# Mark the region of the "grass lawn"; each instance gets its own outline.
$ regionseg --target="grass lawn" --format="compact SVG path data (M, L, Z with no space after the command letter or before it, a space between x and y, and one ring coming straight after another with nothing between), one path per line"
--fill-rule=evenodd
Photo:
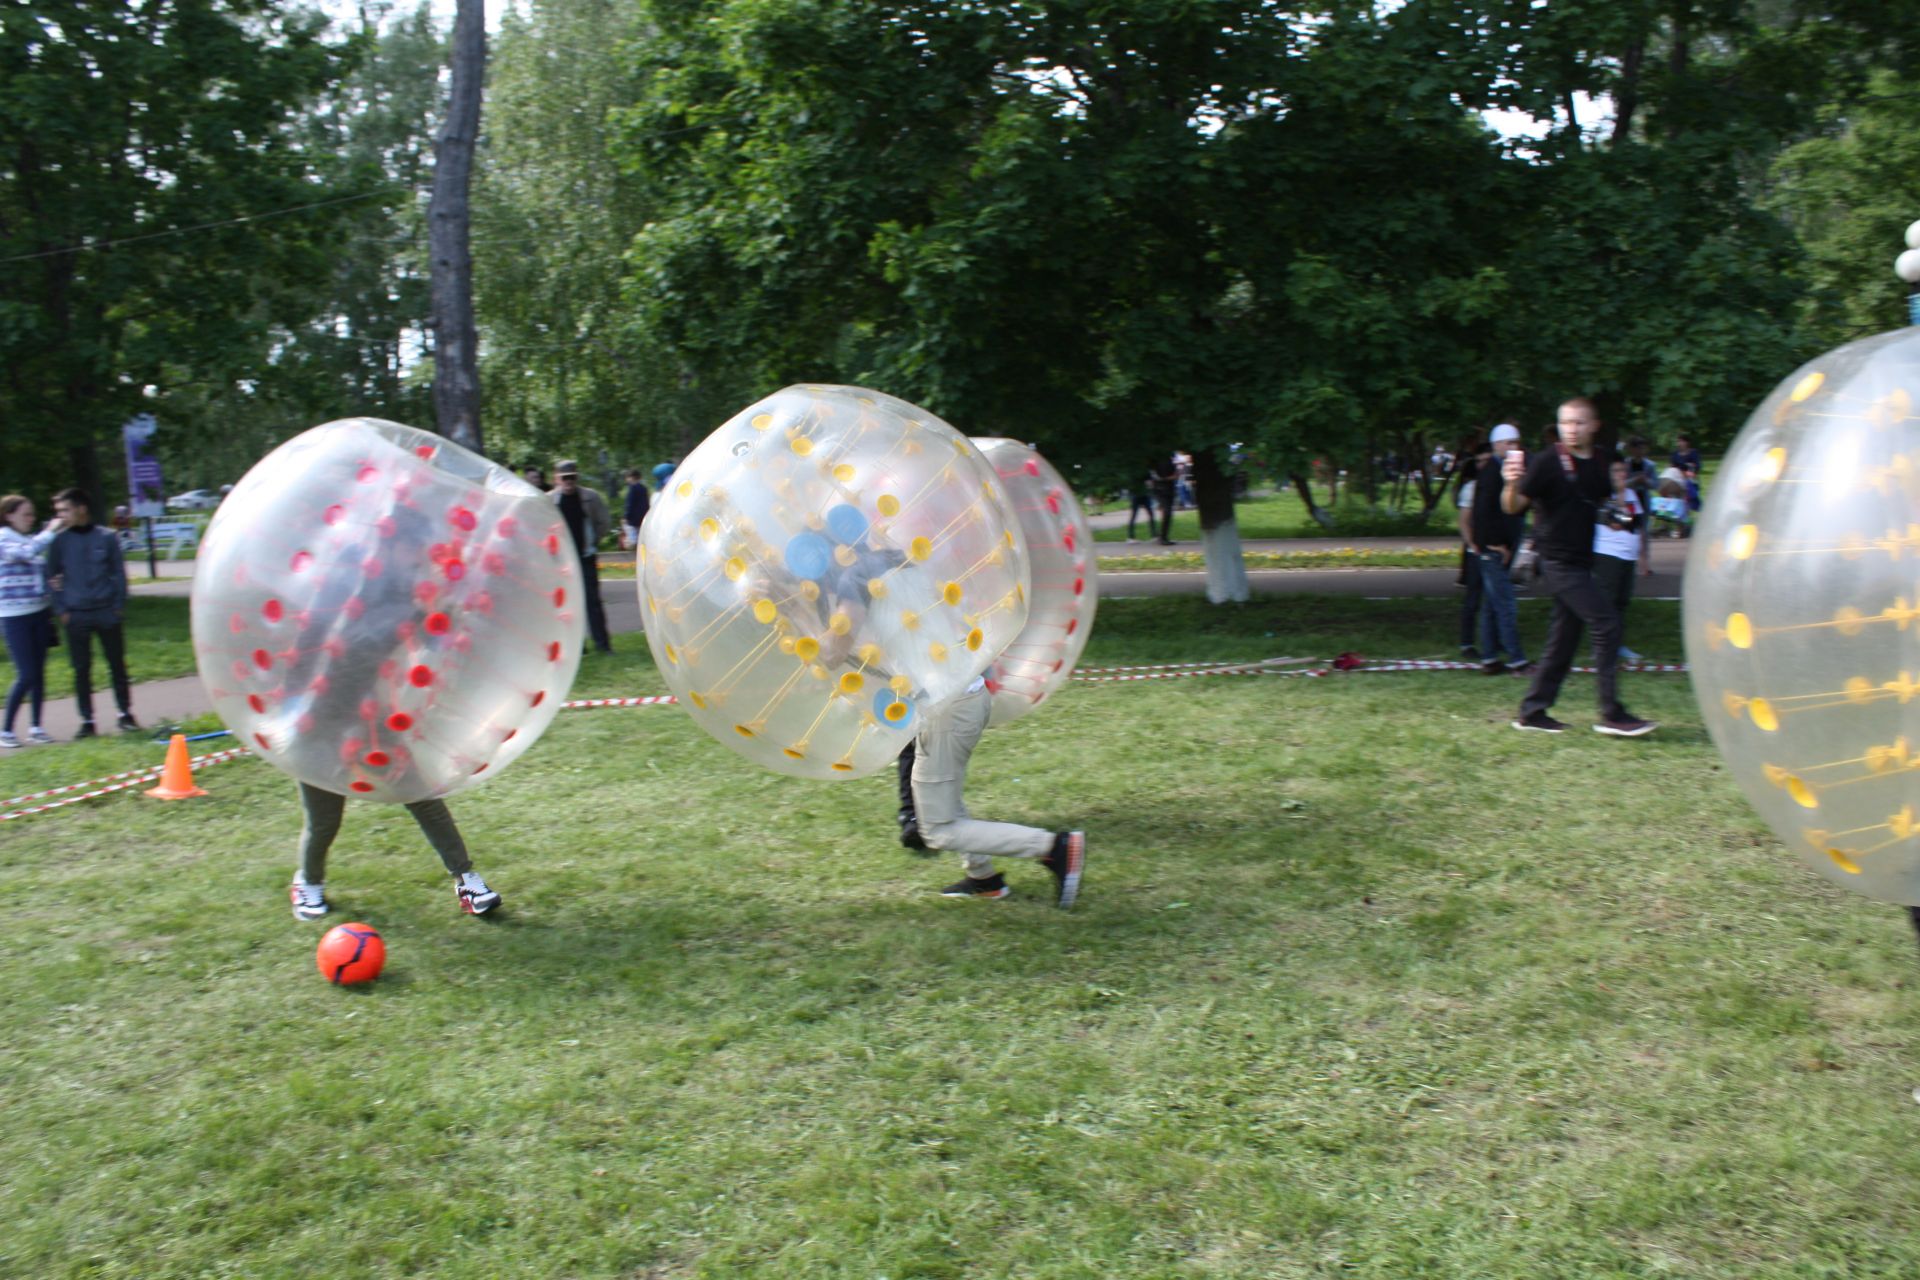
M1335 528L1327 529L1314 522L1292 488L1254 495L1235 504L1236 523L1242 539L1357 537L1383 536L1416 537L1445 536L1453 531L1456 514L1450 495L1437 506L1431 519L1423 523L1414 516L1392 517L1372 512L1357 503L1343 503L1337 512ZM1201 534L1196 510L1176 511L1173 536L1177 542L1197 542ZM1125 542L1125 528L1095 530L1095 540L1101 542Z
M1013 900L951 902L931 892L956 874L894 845L890 777L821 785L765 774L722 750L673 708L568 712L513 770L453 803L482 869L507 898L499 920L466 919L404 811L352 805L328 883L340 919L375 923L390 946L387 975L365 990L327 987L284 898L299 823L290 783L254 760L207 771L208 799L165 805L127 794L0 826L8 996L0 1011L0 1188L14 1215L0 1242L0 1276L1065 1278L1904 1277L1920 1274L1920 1144L1914 1143L1915 947L1901 912L1847 895L1786 855L1726 780L1682 677L1627 676L1628 704L1665 726L1635 743L1590 734L1591 686L1576 676L1560 709L1578 730L1556 739L1509 730L1518 680L1435 673L1085 684L981 744L970 789L978 813L1091 830L1087 883L1073 912L1047 906L1044 872L1012 864ZM1221 610L1184 598L1103 604L1086 665L1320 654L1439 656L1451 650L1453 602L1281 599ZM157 759L154 747L115 739L0 758L0 797ZM584 665L580 695L662 691L642 646ZM1677 658L1675 606L1642 601L1631 622L1636 648Z

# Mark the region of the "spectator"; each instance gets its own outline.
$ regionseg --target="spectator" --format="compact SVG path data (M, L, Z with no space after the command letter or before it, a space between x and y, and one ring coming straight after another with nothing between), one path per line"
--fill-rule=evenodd
M1147 522L1148 541L1157 538L1152 491L1154 464L1151 458L1145 467L1134 479L1130 487L1130 497L1131 505L1127 525L1127 543L1135 543L1135 523L1140 512L1144 510Z
M1676 467L1669 467L1661 476L1649 506L1653 523L1657 531L1676 538L1684 538L1690 535L1691 511L1687 499L1687 487L1683 473Z
M580 485L577 463L568 459L559 461L555 468L555 487L551 496L567 525L581 563L584 600L592 642L600 653L609 654L613 652L601 598L597 565L597 551L600 542L609 531L611 522L603 496L596 490Z
M69 488L54 496L55 515L66 527L56 534L46 553L53 614L66 633L80 723L76 738L96 737L93 715L91 653L93 638L99 638L119 712L117 723L122 732L140 729L131 711L131 687L125 660L123 620L128 593L124 562L118 539L110 530L94 525L89 500L81 489Z
M623 514L623 547L628 550L637 547L640 527L649 509L650 497L639 470L631 468L624 473L626 484Z
M1602 508L1601 517L1595 522L1593 569L1595 582L1613 605L1620 619L1623 637L1625 613L1632 599L1636 567L1646 554L1645 538L1648 521L1647 509L1631 485L1630 464L1622 459L1611 463L1610 476L1613 488L1611 504ZM1622 661L1641 662L1641 655L1625 645L1623 638L1618 652Z
M1161 508L1162 524L1159 541L1160 545L1175 545L1170 535L1172 518L1175 510L1177 475L1175 466L1170 456L1160 455L1150 463L1149 481L1156 503Z
M1513 726L1517 729L1557 733L1568 727L1549 715L1586 629L1592 629L1600 719L1594 730L1613 736L1638 737L1658 727L1631 714L1617 699L1617 670L1621 623L1611 603L1595 583L1592 575L1595 514L1609 501L1611 453L1593 444L1600 422L1592 402L1582 396L1561 404L1558 415L1556 448L1540 452L1530 463L1510 452L1504 459L1502 505L1507 515L1519 515L1530 507L1538 508L1536 541L1541 560L1541 577L1555 600L1547 646Z
M1533 668L1523 651L1517 624L1517 602L1511 572L1513 561L1525 537L1525 517L1509 514L1502 508L1499 471L1507 456L1520 450L1520 431L1510 423L1497 425L1491 436L1492 461L1482 466L1485 482L1476 486L1469 507L1471 548L1477 560L1482 588L1480 656L1484 659L1482 669L1486 674L1529 673Z
M1192 483L1193 460L1190 452L1183 450L1176 450L1173 456L1176 481L1176 503L1182 509L1191 509L1196 505Z
M1629 483L1634 489L1644 508L1648 505L1658 481L1658 469L1648 456L1649 443L1644 436L1634 435L1627 442L1627 463L1629 471Z
M530 464L523 469L521 475L524 480L544 493L550 491L551 487L547 481L544 470L538 466Z
M1495 474L1487 469L1492 456L1489 444L1478 441L1468 451L1472 461L1461 470L1462 482L1456 492L1457 524L1461 537L1461 554L1457 583L1465 588L1460 615L1459 653L1462 660L1478 662L1482 657L1475 644L1483 597L1483 584L1479 562L1473 553L1471 518L1479 478L1484 474L1490 481Z
M0 498L0 627L4 628L5 644L16 674L5 703L4 724L0 728L0 748L18 748L22 742L13 732L19 707L26 701L31 712L27 741L40 745L53 741L42 727L46 659L56 636L45 574L45 554L63 525L56 517L38 535L32 532L36 511L30 499L16 494Z
M1676 439L1676 445L1670 460L1672 465L1680 470L1684 479L1689 510L1696 513L1701 509L1701 492L1699 482L1702 460L1700 452L1694 447L1690 438L1680 434Z

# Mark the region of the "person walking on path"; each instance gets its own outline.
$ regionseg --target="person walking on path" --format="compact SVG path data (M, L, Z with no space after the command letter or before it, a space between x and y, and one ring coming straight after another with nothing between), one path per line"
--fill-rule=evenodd
M24 701L30 707L29 743L42 744L53 742L42 726L45 683L45 665L55 634L44 568L46 552L64 524L56 517L38 535L31 532L37 514L31 500L16 494L0 498L0 627L4 627L5 646L17 673L5 701L4 722L0 727L0 748L19 748L21 741L14 731L18 711Z
M123 622L128 592L123 555L117 538L110 529L94 525L89 500L81 489L69 488L54 496L55 514L66 527L56 534L47 551L47 571L51 589L51 609L64 630L75 682L75 696L80 722L76 738L94 737L91 642L97 636L106 661L118 710L118 729L129 732L140 729L131 709L131 686L126 665Z
M603 654L613 653L610 635L601 598L597 561L597 547L612 525L603 495L596 490L580 485L577 463L572 460L560 460L555 467L555 486L550 496L564 519L573 539L582 569L582 583L588 624L593 644Z
M1475 646L1482 608L1484 589L1479 561L1473 554L1471 515L1476 494L1483 478L1489 486L1496 482L1496 473L1492 466L1491 445L1477 442L1468 451L1469 462L1462 470L1460 483L1456 491L1457 524L1461 537L1458 584L1466 590L1461 603L1458 649L1462 660L1479 661L1483 655Z
M1171 523L1175 509L1176 471L1170 455L1160 455L1150 462L1149 481L1156 503L1161 508L1162 522L1159 540L1160 545L1174 545L1171 535Z
M1595 583L1592 571L1595 516L1610 504L1612 452L1593 445L1600 422L1591 400L1579 396L1559 406L1556 445L1537 454L1529 465L1518 453L1507 453L1503 465L1502 508L1508 515L1519 515L1531 507L1537 508L1536 543L1541 559L1541 577L1554 602L1546 651L1513 723L1516 729L1558 733L1568 727L1549 715L1585 630L1592 629L1600 719L1594 730L1611 736L1638 737L1658 727L1633 715L1617 699L1617 667L1622 624L1612 604Z
M1509 670L1523 674L1533 669L1523 650L1518 628L1517 601L1510 568L1525 535L1525 517L1506 514L1502 506L1501 468L1507 456L1520 450L1520 431L1512 424L1502 423L1495 428L1490 437L1491 461L1482 468L1484 483L1476 487L1470 510L1470 543L1480 574L1482 593L1480 653L1483 673L1498 675Z
M624 549L637 549L640 527L650 508L650 496L639 469L628 469L625 473L626 488L624 498L623 515Z
M1145 467L1134 479L1129 490L1131 504L1127 520L1127 543L1135 543L1135 525L1139 513L1144 510L1146 517L1148 541L1157 539L1152 491L1152 479L1154 464L1150 459Z
M1646 555L1647 507L1634 488L1629 463L1615 459L1610 468L1614 507L1626 517L1610 523L1604 519L1596 522L1593 573L1596 582L1621 619L1623 639L1619 649L1620 659L1629 662L1640 662L1643 656L1624 644L1624 618L1633 597L1636 566Z
M327 856L340 828L346 804L345 796L304 782L297 783L303 812L303 827L299 845L299 864L289 890L294 917L303 921L320 920L332 910L324 892ZM468 850L445 802L436 798L404 805L453 877L456 899L462 912L480 916L498 907L502 899L473 870Z

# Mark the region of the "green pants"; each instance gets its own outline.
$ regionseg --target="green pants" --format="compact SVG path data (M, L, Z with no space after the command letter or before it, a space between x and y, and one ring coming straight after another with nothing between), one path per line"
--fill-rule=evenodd
M300 846L301 875L308 884L324 883L327 854L338 832L346 804L344 796L301 782L298 786L304 815ZM455 875L471 870L472 865L464 842L445 802L438 798L406 804L406 808L413 817L449 872Z

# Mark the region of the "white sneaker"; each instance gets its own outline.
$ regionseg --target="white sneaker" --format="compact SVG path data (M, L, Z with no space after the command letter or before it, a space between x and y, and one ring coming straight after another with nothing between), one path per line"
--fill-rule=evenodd
M54 743L55 739L41 727L37 725L29 729L28 738L29 742L38 745L45 745Z
M290 896L293 914L297 920L308 921L318 920L329 914L330 908L325 898L323 884L305 882L303 876L297 873L290 886Z
M470 871L455 877L456 895L462 910L470 914L479 915L484 914L499 906L502 895L491 890L477 873Z
M1618 651L1618 658L1622 661L1632 663L1640 663L1644 661L1643 656L1632 649L1622 646Z
M0 748L17 748L22 745L20 740L12 731L0 731Z

